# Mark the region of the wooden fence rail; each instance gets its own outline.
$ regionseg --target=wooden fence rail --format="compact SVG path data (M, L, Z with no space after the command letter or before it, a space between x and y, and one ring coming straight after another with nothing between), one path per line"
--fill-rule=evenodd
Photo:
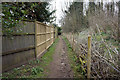
M54 41L56 37L57 28L52 27L54 26L49 26L40 22L36 21L24 21L19 24L23 27L17 27L13 28L14 32L15 33L11 35L13 36L9 38L9 37L3 34L2 39L2 70L5 71L6 71L15 67L19 66L24 63L29 61L30 59L40 57L42 53L50 47ZM22 30L19 32L17 32L17 30Z

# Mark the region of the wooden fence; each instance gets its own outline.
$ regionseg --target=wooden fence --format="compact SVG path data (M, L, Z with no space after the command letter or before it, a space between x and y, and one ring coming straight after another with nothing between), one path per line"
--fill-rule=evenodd
M40 56L41 56L41 54L51 46L54 41L56 37L55 36L57 35L55 35L57 30L54 29L57 29L52 26L49 26L40 22L36 21L24 21L21 23L19 24L23 27L17 27L13 28L14 32L13 32L12 36L9 37L5 35L2 36L2 70L5 71L21 65L21 64L25 64L24 63L29 61L31 59L36 58ZM16 32L19 30L21 30L20 32Z

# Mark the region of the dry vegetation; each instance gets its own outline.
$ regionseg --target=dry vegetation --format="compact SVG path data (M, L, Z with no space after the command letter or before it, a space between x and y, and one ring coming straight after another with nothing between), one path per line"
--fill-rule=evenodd
M82 66L82 70L86 73L87 73L87 69L86 71L87 65L86 67L87 61L87 38L89 34L92 36L92 55L91 60L92 58L91 65L91 77L98 78L110 78L112 77L119 78L120 72L120 57L119 53L120 50L119 45L120 47L119 38L120 37L118 33L119 33L118 18L118 11L115 11L114 7L112 6L116 6L118 7L117 3L112 3L106 4L106 10L103 10L103 4L101 3L95 4L94 2L90 2L92 3L89 3L89 7L87 11L86 10L87 14L83 16L85 17L79 18L81 17L77 17L79 14L72 16L69 15L70 13L73 14L77 13L77 10L79 13L79 8L73 9L73 11L68 11L69 14L66 14L66 16L64 20L63 30L64 32L64 36L66 36L71 44L73 49L77 54L75 55L78 55L78 60L79 58L80 62L77 62ZM81 18L84 23L80 23L81 22ZM69 19L69 16L72 17L72 19ZM80 4L82 3L76 3L76 5ZM74 2L74 7L76 7ZM79 22L79 25L78 23Z

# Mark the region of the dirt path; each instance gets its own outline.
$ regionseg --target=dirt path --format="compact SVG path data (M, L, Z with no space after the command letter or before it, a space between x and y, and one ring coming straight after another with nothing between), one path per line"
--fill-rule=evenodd
M67 54L67 50L66 45L64 41L60 35L59 39L60 39L56 46L55 54L53 56L53 60L49 66L50 72L48 75L48 78L72 78L73 77L73 73L70 67L70 66Z

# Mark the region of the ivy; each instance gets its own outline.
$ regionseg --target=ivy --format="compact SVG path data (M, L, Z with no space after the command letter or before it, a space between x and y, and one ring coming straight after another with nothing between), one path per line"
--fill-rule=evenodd
M12 35L12 33L17 32L13 30L15 29L13 28L17 27L21 27L21 25L19 23L23 20L35 20L46 23L52 23L54 18L56 17L51 17L51 15L56 11L54 10L50 12L49 10L49 6L48 8L49 3L45 2L3 2L2 5L2 14L5 16L2 16L2 28L3 34L11 36L9 35ZM19 32L20 30L16 31Z
M8 35L10 36L14 31L13 27L14 28L15 27L20 27L20 25L17 25L24 19L26 18L24 17L27 13L27 11L23 10L23 8L19 6L22 6L17 4L19 3L2 3L2 12L4 15L2 18L2 28L3 34ZM19 15L24 14L21 16Z

